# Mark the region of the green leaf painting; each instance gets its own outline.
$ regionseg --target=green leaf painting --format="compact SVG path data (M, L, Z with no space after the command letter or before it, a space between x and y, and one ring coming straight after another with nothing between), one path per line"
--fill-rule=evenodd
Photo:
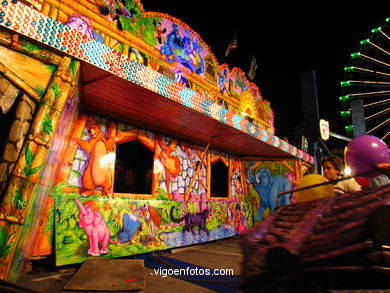
M43 119L42 124L43 131L45 134L50 135L53 131L53 125L52 120L51 120L49 111L47 111Z
M53 106L55 106L57 104L58 100L62 95L62 92L60 87L58 83L56 82L55 82L50 86L52 87L50 87L53 92L54 96Z
M72 60L70 64L70 69L73 76L75 77L77 72L77 67L78 61L74 60Z
M163 188L159 187L157 189L158 194L157 195L157 199L160 200L169 200L169 199L166 192Z
M16 189L14 199L13 197L13 201L17 209L22 210L26 207L27 203L25 199L24 200L23 195L20 189Z
M34 89L36 93L37 93L39 97L43 97L45 93L45 88L44 88L40 85L39 85L35 88Z
M29 146L30 146L29 142L26 147L25 156L26 162L26 166L27 164L28 168L30 167L34 158L32 151L31 151Z
M22 42L23 47L28 51L32 53L32 52L40 50L39 47L38 47L35 45L31 43L27 42Z
M12 242L9 244L7 244L9 241L11 235L7 234L7 233L4 227L0 227L0 258L7 256L11 251L13 242Z
M34 159L34 156L31 150L30 149L30 145L29 142L26 146L25 157L26 163L22 173L28 177L36 173L37 173L41 166L37 166L31 169L31 166Z

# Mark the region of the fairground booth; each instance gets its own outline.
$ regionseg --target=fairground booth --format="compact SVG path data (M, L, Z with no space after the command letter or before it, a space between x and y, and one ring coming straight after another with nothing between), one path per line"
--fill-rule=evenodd
M144 11L140 0L115 1L70 0L3 0L0 7L0 52L1 130L0 189L2 197L0 213L0 279L16 280L30 259L51 257L58 266L80 263L90 257L113 258L184 246L229 237L241 233L272 212L276 206L289 204L292 194L276 197L280 192L291 190L306 168L315 161L312 157L274 135L274 114L269 103L241 69L219 64L211 50L198 34L177 18L161 13Z

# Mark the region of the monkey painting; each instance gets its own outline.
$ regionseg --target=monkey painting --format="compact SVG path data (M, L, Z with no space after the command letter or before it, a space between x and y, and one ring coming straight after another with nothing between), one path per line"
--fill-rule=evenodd
M172 178L176 178L181 171L180 163L180 159L176 156L172 155L177 145L178 141L174 139L173 138L169 145L164 142L161 138L157 138L160 146L160 153L158 154L158 158L163 166L165 167L165 171L167 188L167 193L169 196L170 192L170 179Z

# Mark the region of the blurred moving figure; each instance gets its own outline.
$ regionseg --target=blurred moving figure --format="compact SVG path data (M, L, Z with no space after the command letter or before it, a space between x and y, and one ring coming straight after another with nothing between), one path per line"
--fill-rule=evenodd
M383 174L380 175L370 179L369 182L369 187L373 187L385 185L390 184L390 163L381 163L376 165L376 169Z

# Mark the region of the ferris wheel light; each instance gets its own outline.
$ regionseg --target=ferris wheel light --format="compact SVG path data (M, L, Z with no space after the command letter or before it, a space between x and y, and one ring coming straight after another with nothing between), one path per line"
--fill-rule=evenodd
M351 111L347 110L343 111L340 112L341 117L346 118L350 117L351 115Z
M353 129L353 125L347 125L346 127L345 125L345 129L348 133L352 133Z
M361 54L359 53L361 52L354 52L356 53L351 53L350 57L351 55L351 58L359 58Z
M346 122L345 131L348 136L356 136L364 133L377 136L382 138L382 140L390 139L390 134L387 129L382 128L390 122L389 116L383 117L390 112L388 105L389 101L386 97L390 91L388 89L389 84L388 79L390 76L389 72L384 69L390 66L389 59L390 55L388 46L390 22L390 17L387 17L384 22L371 28L370 33L363 38L359 40L359 47L354 51L350 51L349 64L344 67L344 78L340 83L343 96L339 96L341 107L339 114L344 123ZM363 103L363 99L373 97L375 101L368 103ZM377 86L380 89L372 89Z
M350 100L349 96L345 95L347 96L340 96L339 99L341 102L348 102Z
M356 67L350 66L348 67L344 67L344 71L347 72L354 72L355 68Z

